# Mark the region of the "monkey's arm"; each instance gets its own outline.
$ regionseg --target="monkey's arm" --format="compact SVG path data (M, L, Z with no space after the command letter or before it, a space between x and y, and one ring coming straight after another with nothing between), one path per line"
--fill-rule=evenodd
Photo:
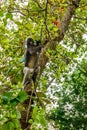
M36 53L41 51L42 45L38 45L40 46L31 46L28 48L28 52L32 55Z
M25 66L28 66L29 61L30 57L29 59L30 55L29 51L26 51L25 58Z

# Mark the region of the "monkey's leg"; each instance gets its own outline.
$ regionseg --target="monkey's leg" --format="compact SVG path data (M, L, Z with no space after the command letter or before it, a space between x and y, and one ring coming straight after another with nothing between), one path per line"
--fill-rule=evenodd
M32 77L32 76L34 69L31 68L31 69L27 67L24 67L23 74L24 72L23 84L25 88L28 83L29 85L30 80Z

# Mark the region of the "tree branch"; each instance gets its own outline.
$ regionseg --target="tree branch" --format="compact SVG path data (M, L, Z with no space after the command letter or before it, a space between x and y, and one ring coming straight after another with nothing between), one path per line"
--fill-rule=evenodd
M45 11L44 22L46 29L47 32L50 40L51 40L50 34L47 24L47 19L48 7L48 0L46 0L46 4Z
M65 13L60 22L60 25L58 31L58 37L57 37L52 41L47 43L46 45L42 50L41 55L40 53L39 64L38 62L40 69L40 74L41 74L43 70L45 67L45 66L49 59L46 55L46 53L49 48L53 50L55 50L56 46L55 42L58 41L56 42L61 42L59 41L63 40L64 37L66 32L68 29L70 21L75 11L78 6L79 6L79 4L81 0L74 0L76 1L72 2L72 4L68 5L67 9ZM77 5L77 4L74 3L77 3L78 1L78 5L77 7Z

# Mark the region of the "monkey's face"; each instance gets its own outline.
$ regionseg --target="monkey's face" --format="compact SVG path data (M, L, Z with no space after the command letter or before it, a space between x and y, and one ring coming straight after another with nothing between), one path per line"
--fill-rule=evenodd
M27 47L29 47L29 45L34 45L34 40L32 38L28 38L27 41Z

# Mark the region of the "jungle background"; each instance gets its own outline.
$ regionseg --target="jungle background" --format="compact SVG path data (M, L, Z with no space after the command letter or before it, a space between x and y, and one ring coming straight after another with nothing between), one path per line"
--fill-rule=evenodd
M33 98L34 102L33 104L30 104L32 108L31 117L28 121L29 125L28 129L26 127L25 130L73 130L87 130L87 1L85 0L1 0L0 3L0 130L22 130L20 121L21 117L21 112L24 108L21 104L29 97L23 89L23 85L22 83L23 79L24 57L24 45L26 37L31 37L35 40L41 40L41 44L45 46L43 47L41 54L42 60L39 60L41 69L40 77L38 81L37 92L37 96ZM48 39L48 43L44 45L46 39Z

